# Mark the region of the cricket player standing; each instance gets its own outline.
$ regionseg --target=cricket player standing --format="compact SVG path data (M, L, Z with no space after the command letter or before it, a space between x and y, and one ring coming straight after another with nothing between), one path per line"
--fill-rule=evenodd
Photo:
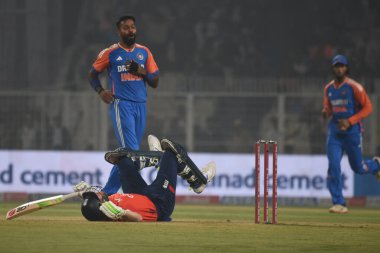
M372 104L365 90L362 85L347 76L349 71L348 62L347 58L342 55L336 55L332 61L332 66L334 79L324 87L324 97L322 114L325 119L331 117L328 124L327 146L328 168L328 176L327 183L332 199L333 206L328 210L333 213L346 213L348 212L342 190L343 190L341 169L340 164L344 150L348 157L351 168L355 173L362 174L375 174L380 180L380 157L374 157L373 160L367 160L363 161L362 154L362 119L368 117L372 111Z
M116 24L118 32L120 38L120 42L109 47L100 52L89 73L89 78L91 86L99 95L101 100L110 105L110 115L117 138L119 142L120 146L138 150L143 136L146 124L146 104L147 94L146 83L153 88L158 87L159 75L159 71L156 63L150 51L147 47L135 43L136 33L135 18L132 16L123 16L118 20ZM114 165L104 189L107 194L111 194L117 192L121 185L118 174L118 168ZM107 69L111 90L104 89L99 80L98 75Z

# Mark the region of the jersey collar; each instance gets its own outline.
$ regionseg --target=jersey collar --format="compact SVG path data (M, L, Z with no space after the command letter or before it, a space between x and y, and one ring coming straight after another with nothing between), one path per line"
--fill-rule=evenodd
M124 47L119 43L118 42L119 47L123 49L128 52L133 52L136 46L135 44L134 47L131 49L129 49Z
M346 76L343 81L340 83L336 83L335 79L333 83L334 88L338 89L339 88L345 83L346 83L348 79Z

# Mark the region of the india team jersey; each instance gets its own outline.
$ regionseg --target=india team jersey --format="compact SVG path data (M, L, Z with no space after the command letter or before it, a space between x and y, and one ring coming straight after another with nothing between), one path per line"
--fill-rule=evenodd
M134 60L141 66L146 69L149 74L155 74L159 71L156 63L149 49L136 43L134 48L130 50L123 47L119 43L111 46L112 47L107 48L100 52L96 60L93 64L93 68L98 72L101 72L107 69L111 88L115 98L135 102L146 102L147 92L145 82L141 76L135 75L128 73L125 64L128 60Z
M111 201L118 206L126 210L129 210L137 213L141 215L143 219L143 221L157 221L158 216L157 213L156 208L152 201L147 197L143 195L135 194L123 194L117 193L110 196L109 195L109 200Z
M336 133L360 133L362 130L361 120L368 116L372 111L372 104L363 86L350 78L346 78L342 84L336 84L333 80L325 86L324 93L324 108L332 117L329 123L329 131ZM351 126L347 131L341 131L338 127L338 119L348 119Z

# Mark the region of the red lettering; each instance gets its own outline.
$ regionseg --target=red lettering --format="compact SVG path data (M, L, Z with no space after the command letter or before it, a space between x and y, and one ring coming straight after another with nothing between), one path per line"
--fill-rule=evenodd
M128 73L121 73L121 81L133 81L144 80L139 76Z
M343 106L336 106L332 108L332 111L335 113L343 112L347 112L347 108Z

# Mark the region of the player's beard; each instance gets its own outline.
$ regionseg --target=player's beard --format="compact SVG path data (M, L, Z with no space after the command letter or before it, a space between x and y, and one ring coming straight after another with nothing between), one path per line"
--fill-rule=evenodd
M136 36L136 34L133 34L133 36L128 35L123 38L123 42L128 46L131 46L135 44Z

